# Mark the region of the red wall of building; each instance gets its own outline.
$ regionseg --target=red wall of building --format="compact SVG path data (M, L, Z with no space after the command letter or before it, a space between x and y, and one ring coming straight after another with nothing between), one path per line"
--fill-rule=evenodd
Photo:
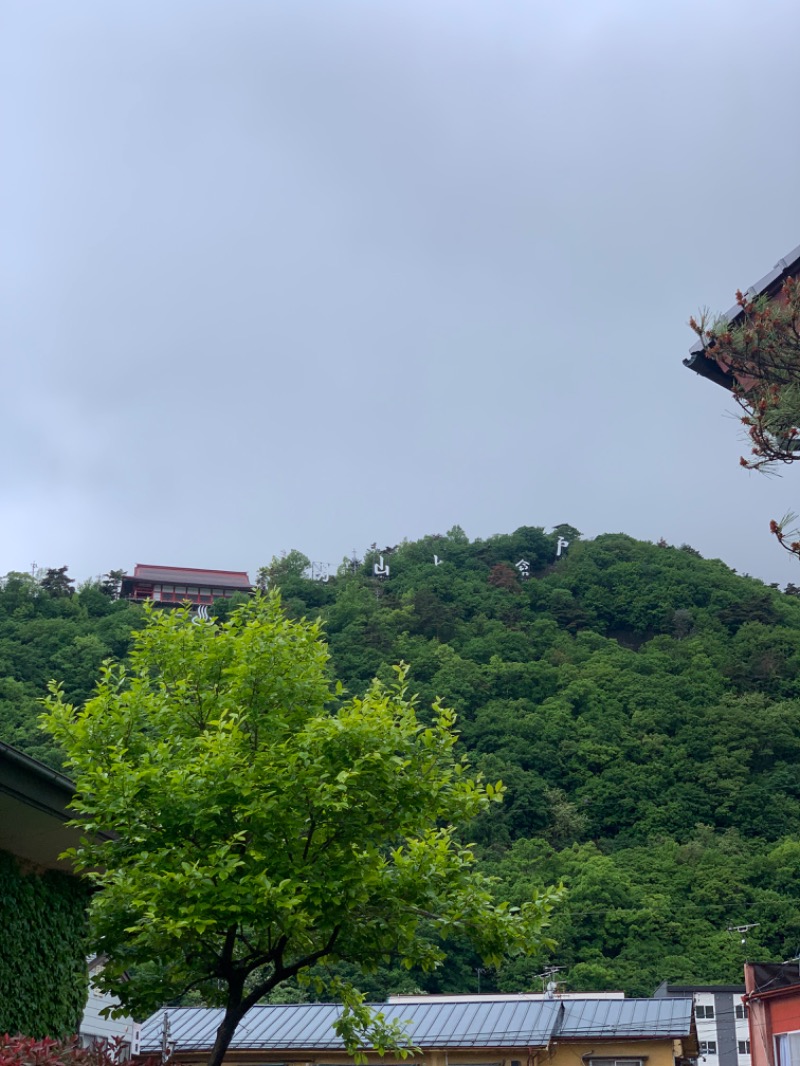
M788 995L765 1001L771 1016L771 1029L773 1034L800 1031L800 994L796 993L792 995Z

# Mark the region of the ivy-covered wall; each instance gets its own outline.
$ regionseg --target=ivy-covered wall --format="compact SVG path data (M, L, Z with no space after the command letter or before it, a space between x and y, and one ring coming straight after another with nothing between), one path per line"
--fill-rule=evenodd
M70 1035L77 1032L87 996L88 981L85 953L87 890L77 879L55 871L37 872L23 868L13 856L0 850L0 1032L19 1033L34 1037Z

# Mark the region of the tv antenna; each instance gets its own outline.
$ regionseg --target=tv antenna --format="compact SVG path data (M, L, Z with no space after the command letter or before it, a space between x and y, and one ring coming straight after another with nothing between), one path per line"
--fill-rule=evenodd
M556 975L563 970L563 967L557 966L546 967L544 971L537 976L542 980L543 994L549 999L553 999L558 990L558 983L555 979Z
M166 1064L170 1059L172 1052L170 1045L170 1021L168 1011L165 1010L162 1022L161 1057L162 1064Z
M760 925L760 923L750 923L748 924L736 925L727 927L728 932L739 934L741 938L741 944L746 945L747 936L750 930Z

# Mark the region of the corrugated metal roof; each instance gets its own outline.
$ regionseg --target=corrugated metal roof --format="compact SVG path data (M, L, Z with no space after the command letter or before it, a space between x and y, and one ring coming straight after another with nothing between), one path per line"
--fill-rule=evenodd
M371 1004L372 1010L381 1012L387 1020L405 1023L411 1042L423 1048L504 1048L544 1046L552 1039L670 1038L688 1035L692 1026L692 999L610 1000L587 999L526 1001L512 997L484 1002ZM331 1027L343 1008L334 1004L290 1004L286 1005L260 1005L250 1009L231 1042L231 1050L343 1050L343 1043ZM210 1049L223 1014L221 1009L177 1008L168 1010L171 1046L177 1051ZM143 1055L156 1051L161 1047L164 1011L159 1011L143 1025L141 1047Z
M422 1047L509 1047L547 1044L561 1005L555 1001L525 1002L510 1000L489 1003L373 1004L371 1009L381 1012L388 1021L397 1021L406 1025L410 1040ZM231 1049L287 1049L343 1050L343 1043L332 1027L343 1009L337 1004L291 1004L287 1005L260 1005L252 1008L238 1028L231 1045ZM211 1046L223 1014L222 1009L178 1008L169 1010L170 1045L177 1050L198 1050ZM150 1018L142 1029L142 1052L147 1053L162 1046L163 1010Z
M689 1034L691 1027L693 1002L690 996L684 999L672 998L668 999L580 1000L568 1000L564 1002L564 1015L559 1034L562 1039L589 1037L593 1038L650 1037L677 1037Z
M234 588L239 588L249 591L252 585L246 572L219 570L211 570L183 567L171 567L148 564L135 564L133 579L172 583Z

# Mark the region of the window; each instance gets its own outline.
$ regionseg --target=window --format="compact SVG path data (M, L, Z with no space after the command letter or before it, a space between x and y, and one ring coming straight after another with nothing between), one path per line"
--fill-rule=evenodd
M599 1057L591 1056L588 1060L589 1066L645 1066L646 1057L638 1058L625 1058Z
M699 1048L700 1046L700 1054L705 1056L708 1055L717 1055L717 1045L716 1041L700 1041Z
M737 1004L735 1007L735 1015L736 1019L741 1020L748 1018L749 1013L747 1007L743 1004Z
M800 1066L800 1032L792 1032L775 1036L775 1048L777 1053L776 1058L778 1066Z
M751 1051L751 1046L749 1040L739 1040L738 1043L738 1054L743 1055L750 1055Z
M695 1008L695 1015L697 1019L714 1019L714 1005L702 1005L698 1004Z

